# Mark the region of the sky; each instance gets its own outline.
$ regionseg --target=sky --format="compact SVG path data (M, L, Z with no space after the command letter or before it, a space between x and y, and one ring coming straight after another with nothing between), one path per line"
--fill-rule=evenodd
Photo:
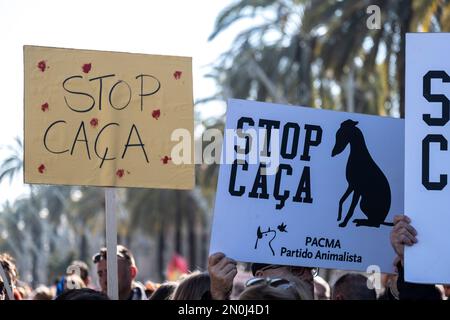
M34 45L83 49L104 50L164 55L187 56L193 58L194 101L213 95L217 89L213 80L203 77L209 70L208 66L223 52L229 48L235 35L252 22L244 21L231 28L209 43L207 38L213 31L216 18L220 11L236 1L230 0L187 1L183 0L76 0L0 0L0 28L2 35L2 43L0 47L1 68L0 89L2 117L0 128L0 162L7 154L6 145L11 145L15 136L23 137L23 45ZM11 185L7 180L0 184L0 203L13 200L28 189L23 185L23 175L16 177ZM196 110L204 118L223 114L225 110L225 103L218 101L196 106Z

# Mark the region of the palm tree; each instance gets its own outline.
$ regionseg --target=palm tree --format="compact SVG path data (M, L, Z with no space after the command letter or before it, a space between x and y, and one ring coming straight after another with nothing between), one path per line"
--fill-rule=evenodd
M433 0L414 1L406 0L350 1L352 0L336 1L306 1L302 30L306 33L316 33L322 29L322 34L318 38L315 56L322 64L322 76L329 71L339 82L355 68L360 89L366 92L374 88L375 99L379 91L376 82L384 81L387 86L388 94L381 93L378 98L383 98L388 102L393 99L399 108L400 116L404 117L405 36L407 32L422 31L438 32L450 30L450 24L449 18L450 10L449 1ZM379 29L370 29L366 27L368 16L365 9L370 5L377 5L380 9L382 25ZM376 100L369 96L363 99L363 103L368 104ZM370 107L372 113L381 112L374 103ZM384 65L381 70L376 67L380 65Z
M215 195L218 178L219 167L219 163L215 163L209 164L204 163L196 166L196 181L204 199L207 201L208 210L212 210L213 206ZM224 129L225 125L225 120L223 117L216 119L208 119L202 122L205 131L210 130L219 130L223 136ZM205 149L206 145L202 140L202 154Z
M10 202L6 202L0 211L0 227L1 235L0 239L1 243L0 248L1 251L10 252L14 257L21 256L25 251L24 244L23 240L19 231L22 227L21 218L19 215L15 214L16 212L13 206Z
M89 239L96 234L98 213L103 211L104 204L98 200L104 198L103 194L99 195L96 188L83 188L63 186L30 185L30 196L15 201L12 205L8 204L4 207L0 224L6 223L2 233L8 235L4 241L4 247L8 248L21 257L31 256L33 260L27 265L32 271L33 284L44 282L50 254L67 256L67 252L62 252L58 250L61 240L57 233L63 217L67 218L69 228L68 232L80 236L80 250L75 254L75 258L86 260L88 256ZM10 182L23 170L23 145L20 139L16 137L15 144L7 147L10 153L0 166L0 180L8 178ZM72 193L78 191L84 196L83 201L73 201ZM23 227L19 228L13 224L8 224L9 221ZM68 251L66 246L63 251Z
M18 260L18 265L26 270L31 270L31 277L33 286L39 283L43 280L42 274L39 267L42 263L42 258L44 254L43 245L43 224L31 203L26 199L19 199L12 205L6 203L1 211L1 225L3 225L3 235L5 243L2 246L5 251L10 251Z
M215 78L222 91L212 98L230 97L255 99L263 101L275 101L283 103L304 104L317 107L341 109L344 105L351 111L381 114L387 113L404 115L404 63L405 33L411 31L448 31L450 27L450 6L448 0L426 0L422 1L400 0L355 1L351 0L336 1L332 0L315 1L309 0L262 1L242 0L223 10L218 17L212 39L238 21L247 17L264 16L263 22L241 33L236 37L232 47L212 68L211 76ZM369 30L366 26L368 16L365 9L370 5L376 5L380 8L382 25L380 29Z
M3 211L7 213L4 218L8 222L12 222L16 224L7 226L4 230L8 233L9 243L9 248L16 254L27 257L31 256L33 269L33 282L39 281L39 276L37 273L37 268L41 244L42 227L40 221L31 214L37 208L32 206L32 203L22 199L15 202L12 207L8 202ZM0 166L0 182L9 177L10 184L14 177L22 172L23 168L23 145L21 139L17 137L14 140L15 144L6 146L10 153L3 161ZM23 232L26 226L29 230Z
M164 279L165 261L164 252L166 252L166 240L169 234L173 233L174 251L180 254L185 252L183 245L183 234L186 230L188 235L189 262L192 268L198 261L196 251L198 246L195 231L199 222L198 219L203 213L191 191L171 190L160 190L131 188L127 190L127 198L126 205L130 214L129 230L139 230L152 237L157 241L157 256L158 272L161 279Z
M244 18L262 16L261 22L255 26L238 34L230 50L222 55L212 69L210 76L215 78L221 88L221 92L213 98L248 98L263 101L272 101L282 103L290 103L312 105L311 84L311 64L313 39L305 36L300 32L301 20L303 6L300 1L260 1L242 0L223 10L217 19L215 29L209 38L212 40L231 25L239 20ZM271 16L265 17L269 12Z
M21 140L19 137L15 137L13 145L9 145L6 147L9 151L9 155L2 162L0 166L0 182L9 177L9 182L11 183L14 177L22 172L23 166L23 145Z
M103 188L82 186L74 186L65 191L64 199L67 199L66 210L66 215L70 225L79 239L79 247L76 258L87 262L90 258L90 240L94 237L99 237L104 239L106 235L104 215L105 217L105 197Z

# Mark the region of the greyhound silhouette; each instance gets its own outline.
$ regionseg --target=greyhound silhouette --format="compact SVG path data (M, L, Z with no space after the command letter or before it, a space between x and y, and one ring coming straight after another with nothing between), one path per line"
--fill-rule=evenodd
M362 133L360 129L356 127L358 121L349 120L343 121L336 134L336 142L332 152L332 157L340 154L350 143L350 153L346 168L346 178L348 183L348 187L339 202L338 222L342 217L342 205L353 191L353 196L349 210L344 220L339 225L339 227L345 227L352 216L359 201L361 210L367 217L367 219L354 219L353 222L358 226L366 226L379 228L381 224L391 226L394 224L384 221L389 212L391 204L391 193L389 184L387 178L372 158L368 150Z
M267 231L262 232L260 227L258 225L257 234L257 238L254 249L256 250L258 245L258 241L262 239L264 238L262 237L266 237L270 234L273 234L273 237L269 240L268 244L273 256L275 255L275 253L271 245L271 242L275 239L277 234L276 230L272 230L271 231L270 226Z

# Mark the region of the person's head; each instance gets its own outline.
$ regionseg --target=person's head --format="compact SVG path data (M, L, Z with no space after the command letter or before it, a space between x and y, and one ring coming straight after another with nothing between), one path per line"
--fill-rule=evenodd
M340 277L336 282L333 287L332 292L332 300L376 300L377 297L375 289L369 289L367 282L368 278L364 275L353 273L347 273Z
M307 300L308 298L303 295L299 290L297 290L298 285L286 279L278 278L252 278L246 282L244 291L239 295L239 300Z
M89 269L88 265L84 262L83 261L75 260L70 264L71 270L75 270L75 267L78 271L79 269L79 275L86 287L90 284Z
M166 282L157 287L156 289L149 298L149 300L170 300L172 296L173 293L177 287L178 283L176 282Z
M138 271L135 262L134 258L130 250L125 247L119 244L117 247L118 275L119 297L120 300L125 300L129 298L131 294L132 290L132 285L133 281L137 275ZM99 279L99 283L102 291L105 295L107 292L107 252L106 248L102 248L99 253L94 256L93 259L94 264L96 264L97 268L97 272Z
M53 295L51 289L45 286L38 286L33 293L33 300L53 300Z
M450 298L450 284L445 284L447 285L443 285L444 291L445 296L448 298Z
M8 299L8 297L6 293L6 286L5 288L6 283L10 283L9 284L13 289L14 287L18 277L18 273L16 268L14 259L8 254L6 253L2 253L4 254L0 254L0 263L5 273L6 279L3 279L0 275L0 300L4 299Z
M33 290L32 289L28 284L24 282L19 279L16 280L15 288L17 292L15 293L17 294L24 300L29 300L29 299L31 296Z
M196 271L186 276L179 284L173 293L172 300L210 300L210 277L208 273L204 272Z
M84 282L81 277L80 277L76 274L72 274L65 277L64 276L63 292L73 289L79 289L84 288L86 287Z
M317 274L317 270L309 267L291 266L268 264L253 263L251 267L253 276L261 278L282 278L290 280L300 280L303 284L307 286L307 289L313 296L314 292L314 284L313 279Z
M107 295L89 288L82 288L80 289L74 289L68 290L63 293L56 298L55 300L110 300Z
M318 276L314 277L314 294L315 300L330 300L331 292L330 286L329 285L322 277Z

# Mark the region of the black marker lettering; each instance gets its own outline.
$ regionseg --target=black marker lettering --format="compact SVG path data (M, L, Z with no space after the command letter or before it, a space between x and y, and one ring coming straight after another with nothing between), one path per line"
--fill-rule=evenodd
M75 137L70 154L73 155L73 153L76 143L79 141L85 142L87 152L89 160L91 159L90 157L89 146L85 129L84 122L82 121ZM80 132L82 132L84 137L84 139L78 139Z
M61 151L56 151L52 150L48 147L47 140L47 136L52 127L59 123L63 123L66 124L66 121L62 120L61 120L53 122L48 128L47 128L45 132L43 141L45 149L51 153L56 154L60 154L65 153L69 151L69 149L68 149Z
M144 147L145 145L143 144L138 131L135 125L133 124L131 129L130 132L122 157L122 159L124 158L127 151L128 147L132 147L139 146L142 148L147 164L149 161ZM135 131L139 142L138 144L130 144L130 142L133 131Z
M117 123L110 123L106 125L99 131L94 144L94 151L97 157L102 160L100 165L100 169L101 168L105 160L115 160L116 158L117 157L110 158L106 158L108 152L108 148L107 147L103 156L101 156L99 155L97 147L98 145L98 141L100 138L103 132L107 127L112 126L119 126L119 124Z
M141 99L140 101L141 111L143 111L143 99L145 96L149 96L154 94L158 92L160 89L161 85L159 80L155 77L151 75L142 74L137 76L136 75L136 79L140 78L141 79L140 82L141 86L140 87L140 95ZM157 88L152 91L148 92L149 93L144 93L144 77L148 77L153 79L156 80L157 84Z
M104 78L113 77L116 75L114 74L108 74L110 75L106 75L90 79L89 81L100 80L99 83L100 83L99 88L99 98L98 102L99 110L101 110L102 98L102 94L103 80Z
M77 109L70 105L67 100L66 96L64 96L64 99L67 106L73 111L82 113L91 111L95 105L95 100L90 94L82 92L74 91L70 90L66 88L66 83L70 80L84 78L81 76L71 76L73 77L66 78L64 81L62 87L63 85L64 90L70 93L78 95L83 95L88 97L92 100L92 104L88 107L83 107L86 109Z
M111 89L109 95L109 102L112 108L116 109L117 110L122 110L126 108L129 104L131 100L132 92L131 88L128 83L122 80L120 80L116 82ZM122 83L123 83L127 86L128 90L129 97L127 102L124 106L120 107L117 107L113 105L112 100L112 95L115 87Z

